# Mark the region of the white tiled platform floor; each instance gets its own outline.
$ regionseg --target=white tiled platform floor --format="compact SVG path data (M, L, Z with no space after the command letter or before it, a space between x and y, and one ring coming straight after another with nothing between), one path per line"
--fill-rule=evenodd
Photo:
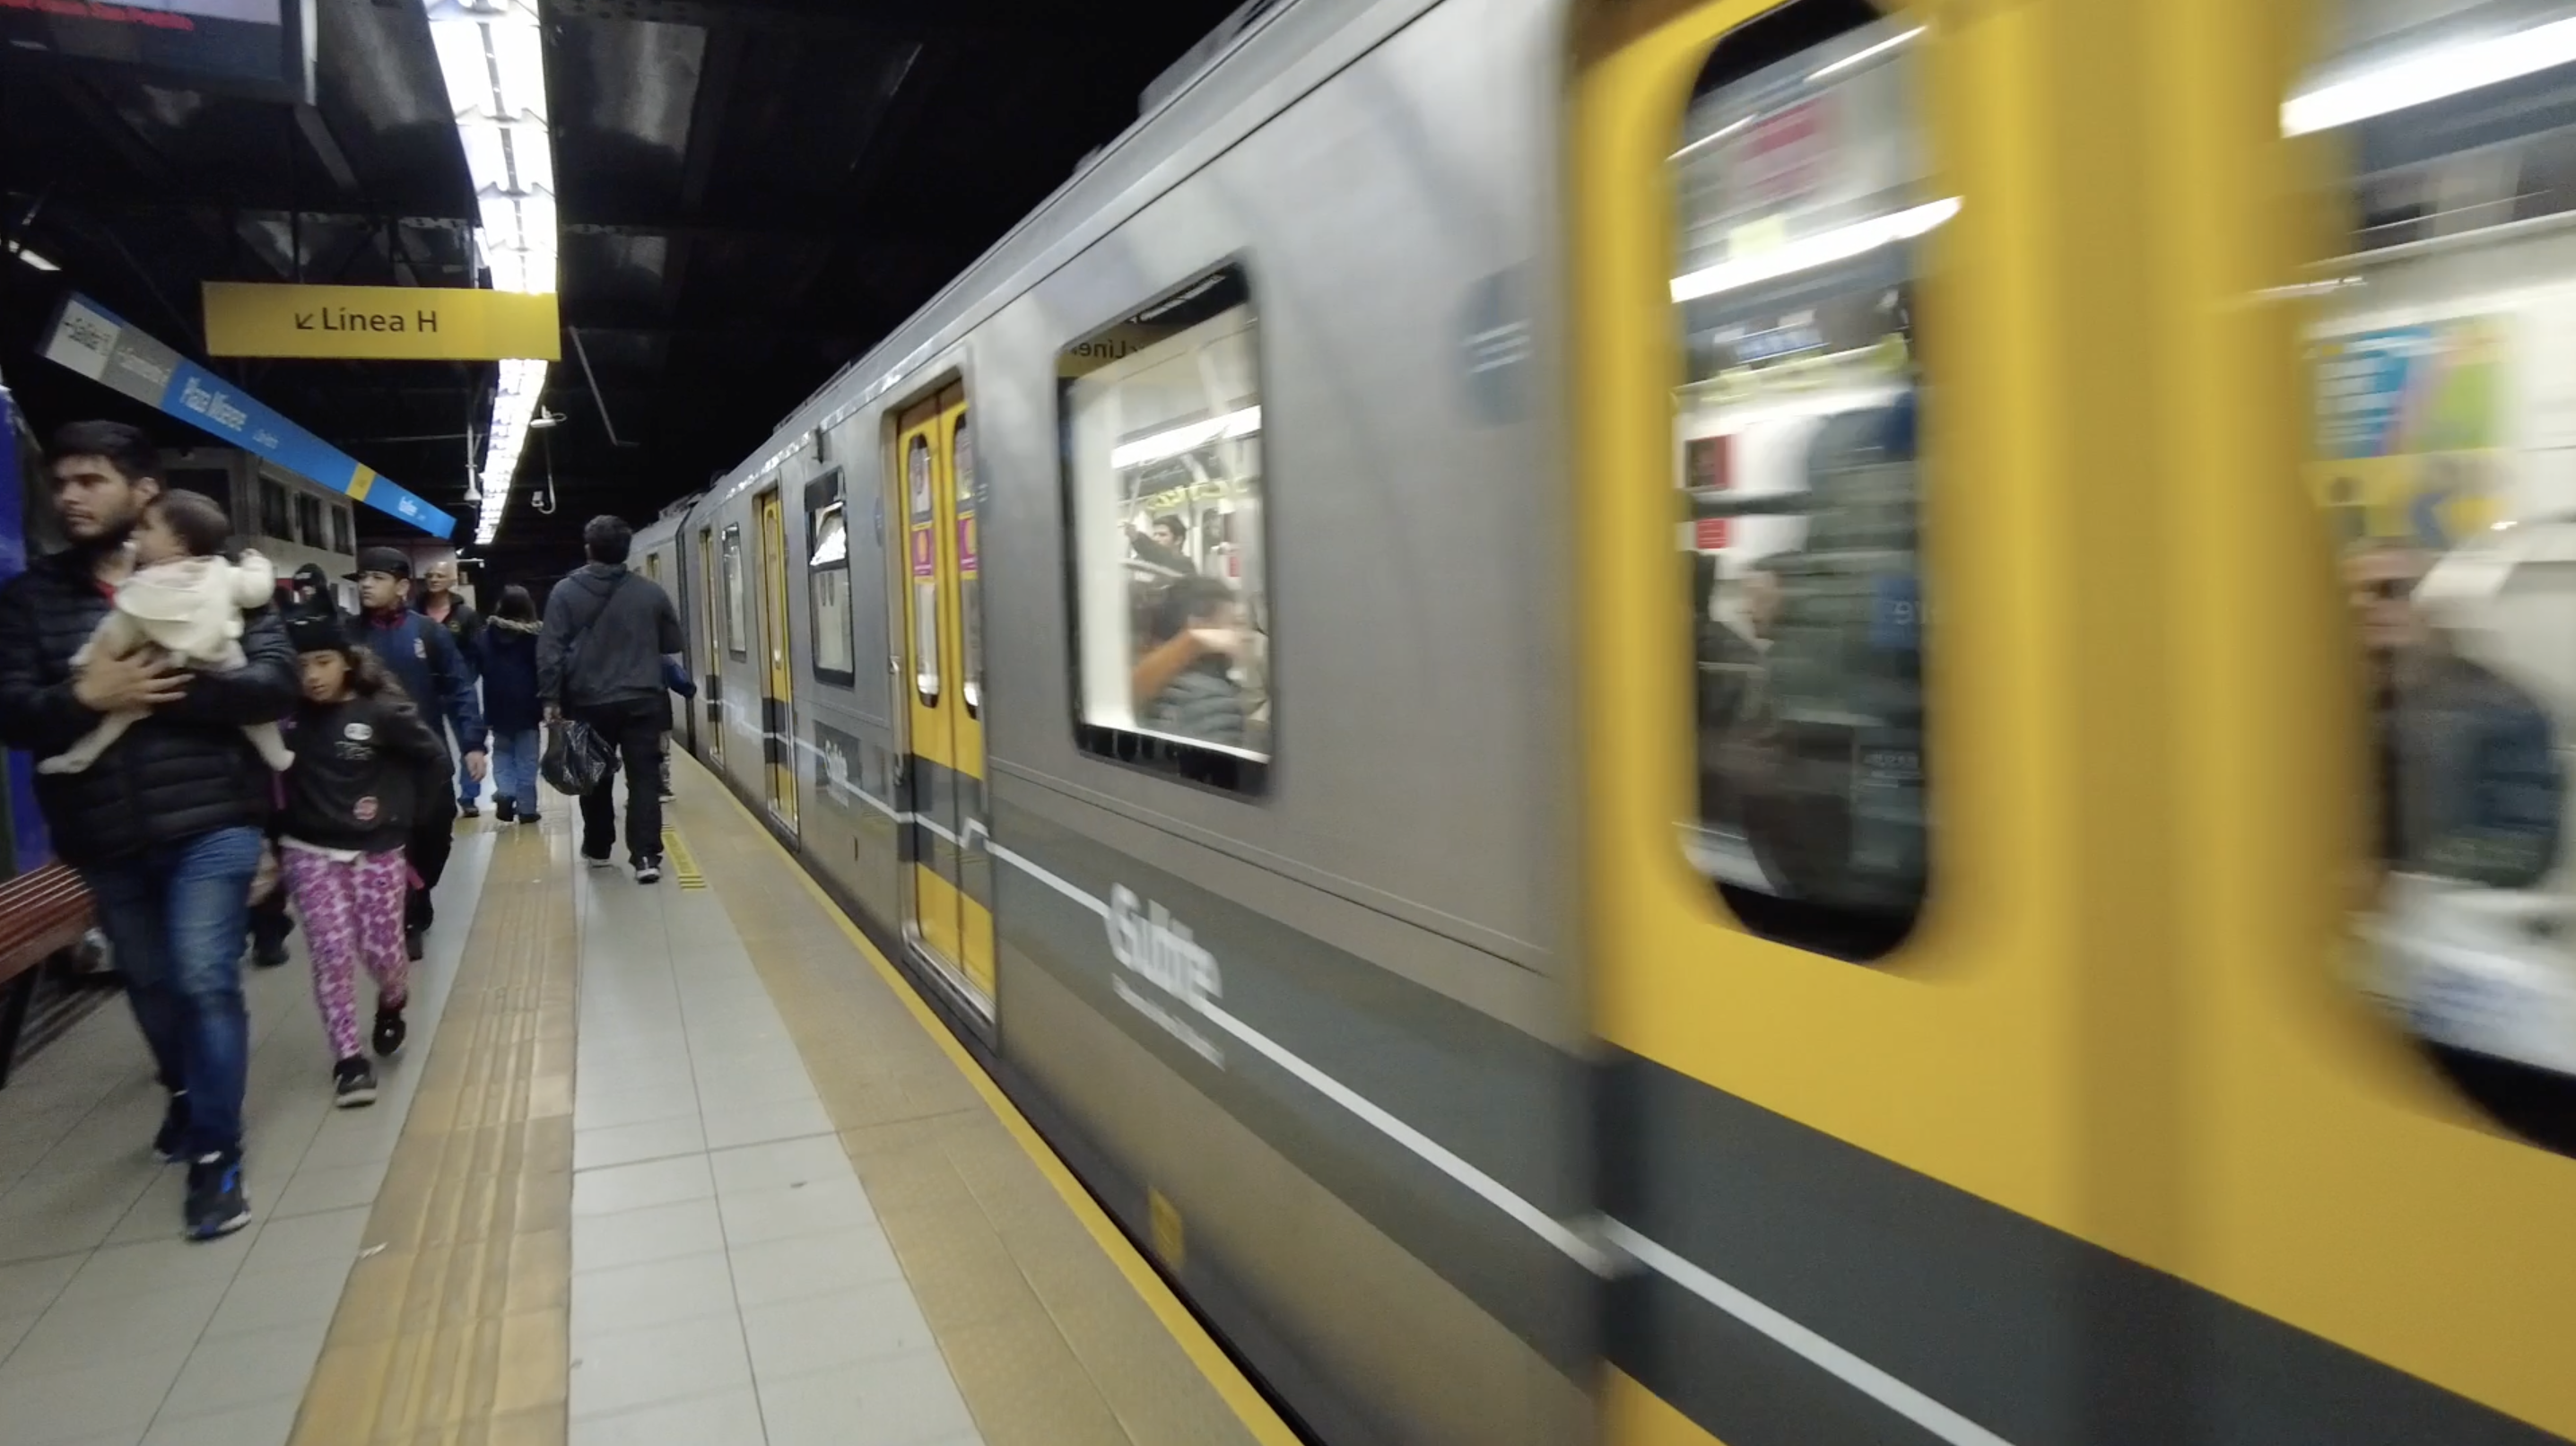
M328 1055L300 944L288 966L246 972L253 1038L246 1117L246 1167L255 1223L225 1240L197 1245L179 1238L183 1170L159 1165L147 1151L164 1103L128 1009L113 1001L30 1061L0 1094L0 1446L282 1446L287 1440L399 1134L480 896L493 840L482 833L460 838L440 891L441 919L412 978L411 1041L403 1057L380 1068L384 1091L372 1109L333 1110Z
M778 1013L715 892L638 886L623 869L586 871L578 883L582 942L572 1245L570 1443L578 1446L981 1446L971 1416Z

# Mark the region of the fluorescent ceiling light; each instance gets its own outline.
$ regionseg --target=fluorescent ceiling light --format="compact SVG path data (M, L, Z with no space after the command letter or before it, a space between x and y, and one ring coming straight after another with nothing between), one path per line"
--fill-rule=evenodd
M1867 219L1746 256L1731 258L1671 280L1671 298L1677 303L1707 297L1861 256L1880 247L1928 233L1958 214L1962 200L1952 197Z
M1746 115L1686 145L1668 156L1669 161L1682 160L1713 144L1741 131L1756 120L1759 115Z
M476 244L495 290L547 295L557 290L559 229L541 24L535 0L423 0L477 204ZM492 544L508 505L515 473L539 414L549 364L540 359L502 360L479 487L478 545Z
M1858 65L1908 43L1924 34L1927 27L1916 26L1821 67L1808 75L1805 80L1811 84Z
M2284 136L2296 136L2330 129L2488 86L2576 61L2576 18L2555 21L2516 33L2472 42L2443 45L2293 98L2284 103L2280 112Z
M45 272L58 272L61 268L50 259L20 244L13 244L9 249L20 261L37 270Z
M1113 469L1123 469L1180 456L1217 441L1246 437L1259 433L1262 413L1258 405L1213 418L1172 428L1114 447L1109 458Z

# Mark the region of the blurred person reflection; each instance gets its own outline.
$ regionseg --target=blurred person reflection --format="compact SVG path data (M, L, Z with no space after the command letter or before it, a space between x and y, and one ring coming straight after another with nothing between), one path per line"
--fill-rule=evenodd
M2369 540L2350 548L2343 563L2347 592L2369 660L2379 819L2375 854L2382 868L2495 888L2524 888L2541 880L2557 857L2564 782L2554 756L2551 723L2540 703L2520 686L2455 650L2419 606L2416 594L2433 560L2419 549Z
M1145 728L1168 735L1240 749L1254 746L1249 740L1254 704L1238 675L1255 642L1233 588L1219 579L1196 576L1176 580L1163 594L1148 638L1150 648L1130 675L1139 717Z

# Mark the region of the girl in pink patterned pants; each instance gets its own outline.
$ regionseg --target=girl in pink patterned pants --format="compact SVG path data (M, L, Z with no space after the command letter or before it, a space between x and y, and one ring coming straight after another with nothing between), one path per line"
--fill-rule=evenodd
M374 1051L389 1058L405 1041L409 979L403 921L409 875L404 849L423 788L447 789L451 769L444 746L372 654L352 646L337 613L316 610L288 620L303 675L304 699L287 732L296 762L283 774L286 798L280 852L289 887L306 929L316 997L335 1057L335 1100L342 1108L373 1103L378 1083L360 1043L354 1001L355 976L362 966L377 984Z

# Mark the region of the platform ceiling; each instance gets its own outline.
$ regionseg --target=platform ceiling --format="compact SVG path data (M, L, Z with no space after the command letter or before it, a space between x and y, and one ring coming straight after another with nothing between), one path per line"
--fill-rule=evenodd
M565 418L528 451L521 488L553 474L560 507L551 519L514 505L493 553L496 574L561 568L587 515L614 510L640 521L744 457L787 410L927 299L1137 115L1140 92L1242 3L1231 0L545 0L549 88L563 225L560 284L566 348L544 402ZM0 261L0 370L40 425L87 413L146 420L176 445L183 431L32 355L38 331L65 290L81 289L172 346L202 359L200 280L470 285L472 194L419 0L320 0L315 104L274 103L187 89L38 55L0 51L0 224L64 268L54 275ZM438 505L465 514L466 428L487 410L490 364L219 361L249 393ZM394 536L402 525L361 508L361 527Z

